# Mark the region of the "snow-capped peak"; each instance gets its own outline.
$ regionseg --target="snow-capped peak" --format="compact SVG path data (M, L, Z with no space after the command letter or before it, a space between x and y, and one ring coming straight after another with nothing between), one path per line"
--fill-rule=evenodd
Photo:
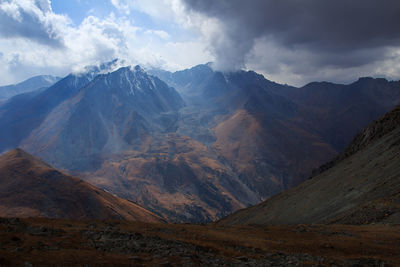
M118 87L122 89L126 89L127 95L134 95L140 92L144 92L150 90L155 90L156 85L153 77L150 76L138 65L132 66L123 67L114 72L109 74L110 75L116 77L118 81Z

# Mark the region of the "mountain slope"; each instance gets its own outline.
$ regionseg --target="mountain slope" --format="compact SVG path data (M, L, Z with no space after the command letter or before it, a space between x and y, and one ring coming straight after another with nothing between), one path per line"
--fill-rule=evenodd
M223 219L218 223L227 225L242 224L284 224L317 223L367 224L373 222L400 223L400 105L393 110L372 123L359 134L338 160L331 164L331 168L294 188L277 195L256 206L239 211Z
M150 136L154 136L170 131L169 127L177 118L177 110L185 104L176 91L157 78L148 75L137 65L135 68L126 67L110 73L98 75L95 79L84 86L74 95L63 102L52 110L41 124L22 142L21 146L28 151L34 153L57 167L72 169L82 169L86 170L91 167L91 163L96 157L138 148Z
M35 91L17 95L9 99L4 103L0 105L0 153L11 149L18 146L35 129L39 127L49 113L59 104L76 94L81 87L85 85L99 73L100 69L96 67L90 67L85 73L75 74L71 74L62 79L43 91Z
M275 91L297 104L299 108L299 112L298 116L307 119L303 122L309 127L315 128L318 134L340 154L351 141L353 137L371 122L392 109L400 103L400 81L387 81L386 79L378 78L377 79L365 77L347 85L335 84L327 82L315 82L308 84L303 87L292 90Z
M4 100L5 99L10 98L16 95L33 91L40 89L46 88L52 85L57 82L61 78L48 75L39 75L41 76L36 76L28 79L20 83L13 85L1 86L0 89L0 100Z
M87 181L127 199L131 200L162 216L178 222L200 222L211 221L226 215L236 210L260 202L257 197L239 178L232 170L220 162L206 146L188 137L177 136L176 134L169 134L160 139L150 139L145 143L140 151L128 151L106 158L99 169L93 172L87 172L81 176Z
M158 69L149 70L149 73L158 77L167 83L171 86L175 88L184 96L196 96L200 94L202 90L201 89L204 85L214 74L213 70L210 67L210 63L205 65L199 65L192 67L192 68L174 72L173 73L166 71ZM193 90L193 88L197 88L197 90Z
M161 222L162 219L137 205L107 193L79 179L64 174L54 169L46 163L37 158L32 156L20 149L15 149L0 156L0 216L13 217L38 217L85 219L116 219L137 220L151 222Z
M242 71L227 73L213 71L209 65L200 65L187 70L168 74L164 72L158 75L166 78L173 85L177 86L177 90L183 92L183 96L187 106L181 110L181 120L178 126L177 133L188 136L210 147L220 160L228 165L253 192L260 199L266 198L300 182L308 176L311 170L333 157L337 152L316 133L313 129L302 123L298 116L298 109L297 104L276 92L297 89L292 87L281 85L267 80L263 76L252 71Z
M272 194L296 185L305 180L313 169L342 152L356 134L369 123L400 103L400 82L388 81L384 79L362 78L352 84L344 85L322 82L315 82L299 88L278 84L267 80L261 75L251 71L241 71L229 73L215 72L209 64L197 66L187 70L171 73L158 71L154 72L182 92L187 105L181 112L182 121L176 131L212 147L219 157L229 162L244 182L264 199ZM278 182L271 183L271 179Z
M227 74L212 71L208 66L199 66L177 74L180 80L176 82L185 87L177 89L191 96L184 98L187 105L179 110L177 121L170 134L166 135L144 134L139 147L130 147L124 144L125 152L106 158L97 170L86 172L82 177L94 184L138 203L153 211L178 221L202 222L216 219L239 208L254 204L271 195L278 193L291 184L290 177L293 173L307 177L308 171L316 167L321 163L310 156L305 156L302 160L295 160L298 153L305 150L311 155L327 160L335 154L328 145L323 145L317 136L307 136L307 132L290 121L296 111L296 107L283 97L272 92L269 87L279 87L279 85L268 81L254 72L242 72ZM294 141L300 134L304 138L300 141ZM202 80L201 77L210 75L209 79ZM294 172L290 173L293 165L297 166Z

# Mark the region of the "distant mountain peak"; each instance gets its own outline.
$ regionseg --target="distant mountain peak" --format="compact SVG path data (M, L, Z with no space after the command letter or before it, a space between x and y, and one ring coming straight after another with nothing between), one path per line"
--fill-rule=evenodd
M142 68L138 65L137 64L134 68L135 71L140 72L145 72L143 68Z
M353 83L358 84L362 84L375 82L386 83L389 81L385 78L381 78L367 77L361 77L356 81Z
M78 77L88 77L90 80L94 78L98 75L100 74L104 74L115 71L115 70L125 62L118 59L113 59L111 61L99 64L88 65L84 66L77 67L70 75L72 75Z
M146 73L144 69L142 69L139 65L133 66L135 67L130 66L122 67L115 71L104 75L105 81L106 83L117 87L121 89L126 89L127 95L134 95L139 92L142 92L148 90L155 90L156 85L154 78Z
M0 86L0 99L7 99L19 94L31 92L41 90L48 87L52 86L55 83L61 79L61 78L49 75L38 75L40 76L35 76L28 79L17 84L2 86Z
M126 73L130 72L134 74L141 74L146 76L148 75L144 69L139 65L135 65L137 66L126 66L118 68L116 71L111 72L111 73L116 72L126 72Z

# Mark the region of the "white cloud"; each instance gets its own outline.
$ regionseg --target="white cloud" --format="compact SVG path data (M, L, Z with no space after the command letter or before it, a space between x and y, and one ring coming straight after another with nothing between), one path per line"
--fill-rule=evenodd
M36 6L45 13L50 12L52 11L51 7L51 3L50 0L35 0Z
M144 1L134 0L111 0L111 3L118 9L123 12L129 12L130 9L134 9L140 11L149 15L154 18L168 20L173 20L178 16L176 16L180 11L183 7L179 0L148 0Z
M250 42L232 42L231 34L237 35L236 28L212 16L207 16L192 9L187 10L181 0L109 0L116 9L107 16L101 18L88 11L87 17L76 27L68 16L54 13L49 0L0 0L0 85L21 81L33 75L42 74L64 75L90 64L96 64L118 58L129 64L160 67L170 70L176 70L211 61L220 56L214 67L222 69L227 66L234 69L244 66L264 74L268 78L278 82L299 85L315 80L325 80L341 82L351 82L359 76L381 76L393 79L399 79L400 51L398 47L387 47L378 51L372 48L358 49L350 55L345 53L322 53L296 46L283 46L265 35ZM168 26L161 29L135 25L134 11L139 11L148 15L155 24ZM247 40L246 36L241 32L241 39ZM368 62L362 60L366 58L372 59ZM237 51L246 56L239 56ZM231 47L235 49L225 49Z
M146 33L151 34L153 34L157 36L162 39L167 40L171 37L170 36L167 32L160 30L146 30Z
M396 13L400 6L400 2L396 0L383 0L378 2L374 0L354 1L343 0L331 1L310 0L304 1L296 1L254 0L250 1L232 0L181 0L188 9L186 13L191 14L197 14L191 22L199 28L204 40L208 43L208 47L215 59L214 67L221 70L236 70L242 68L253 69L278 82L300 85L315 80L326 80L336 82L348 82L356 80L359 76L379 76L400 78L400 73L396 68L400 60L399 55L394 51L399 51L400 43L400 33L394 25L399 25L400 17ZM362 1L362 12L347 12L351 10L358 10ZM208 21L206 17L215 19Z
M212 56L206 51L203 40L180 40L179 42L172 40L170 33L164 30L138 27L131 23L132 19L126 10L122 13L115 14L111 13L106 18L100 18L90 14L82 21L80 25L74 26L68 16L56 14L51 9L50 0L14 0L3 2L0 6L0 12L4 12L2 18L11 26L12 31L8 32L0 26L0 53L4 56L0 57L0 85L18 82L31 76L41 74L65 75L72 71L76 71L86 65L97 64L117 58L123 59L127 64L137 64L161 67L172 70L181 69L209 61ZM157 11L150 12L154 16L161 16L162 9L169 16L173 16L181 7L177 1L160 1L165 4ZM112 0L112 4L122 9L135 7L150 11L153 1L149 1L147 5L136 6L121 0ZM185 28L189 25L189 21L185 21ZM182 17L174 22L187 19ZM196 30L191 25L191 30Z
M388 48L382 56L382 49L361 49L351 52L352 61L348 61L350 55L345 53L337 53L334 55L327 53L320 54L294 47L290 49L265 38L260 38L256 40L251 52L247 54L245 60L247 69L251 69L263 74L268 79L279 82L297 86L302 86L313 81L330 81L344 83L349 83L354 82L357 78L367 76L382 77L395 80L400 78L400 69L396 67L400 65L400 51L397 47ZM376 59L365 64L360 63L366 54L371 57L376 53Z
M2 10L6 15L19 22L22 22L21 12L20 14L19 9L19 8L17 4L10 2L4 2L0 4L0 10Z
M112 5L120 11L128 15L129 15L130 11L130 7L126 1L122 0L111 0Z

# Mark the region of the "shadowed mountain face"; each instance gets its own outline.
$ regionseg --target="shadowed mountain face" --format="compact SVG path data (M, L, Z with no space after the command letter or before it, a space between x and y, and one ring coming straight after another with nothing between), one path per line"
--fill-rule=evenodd
M326 83L317 83L298 88L282 85L266 80L263 76L251 71L228 73L215 72L207 65L200 65L190 69L172 73L164 71L151 71L160 78L148 74L138 66L134 68L124 68L105 74L90 72L78 76L70 75L43 92L15 96L0 107L0 151L17 145L42 158L51 164L75 174L95 185L140 204L156 213L177 221L203 222L217 219L241 208L255 204L303 181L309 176L312 170L336 156L359 130L369 122L394 106L399 99L399 83L378 79L363 79L351 85L337 85Z
M84 219L117 219L136 220L150 222L162 222L163 220L157 216L135 204L114 196L79 179L69 176L58 171L39 159L28 154L20 149L15 149L0 156L0 217L38 217Z
M348 85L341 85L324 82L318 83L311 83L301 88L294 90L285 90L277 93L283 94L298 105L300 116L307 118L310 127L314 127L327 143L331 144L336 151L342 152L356 134L371 122L390 110L400 103L400 81L388 81L384 79L361 78L357 81Z
M14 85L1 86L0 89L0 101L7 99L19 94L26 93L46 88L52 85L57 82L61 78L48 75L39 75L41 76L36 76Z
M232 225L255 224L286 224L321 223L360 224L378 223L400 223L400 188L399 184L400 174L400 106L371 124L355 137L353 141L346 149L344 153L333 162L321 174L308 180L297 187L279 194L256 206L239 211L221 220L220 224Z

